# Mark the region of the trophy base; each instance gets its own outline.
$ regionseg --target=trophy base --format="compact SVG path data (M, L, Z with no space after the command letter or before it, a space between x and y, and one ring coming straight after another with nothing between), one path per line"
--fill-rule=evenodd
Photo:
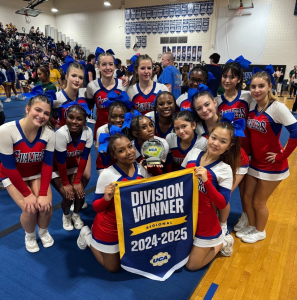
M146 158L145 161L145 165L161 165L162 163L160 159L155 157L148 157L150 158Z

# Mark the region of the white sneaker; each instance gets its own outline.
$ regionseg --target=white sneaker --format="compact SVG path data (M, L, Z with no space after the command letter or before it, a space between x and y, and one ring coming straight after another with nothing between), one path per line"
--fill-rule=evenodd
M88 205L85 201L82 207L82 209L86 209L88 206Z
M240 231L247 227L248 225L248 219L247 214L243 212L237 223L234 227L234 231Z
M63 219L62 217L63 223L63 227L65 230L70 231L74 229L72 222L72 221L70 213L69 215L64 215L63 213Z
M246 235L240 239L244 242L249 243L254 243L258 241L263 240L266 238L266 233L265 229L263 232L258 231L255 227L254 230L250 233Z
M241 238L248 234L252 232L255 228L254 226L249 226L245 228L240 231L236 232L236 237Z
M11 102L11 98L7 98L7 99L2 102Z
M18 94L17 96L15 96L14 100L15 98L15 100L19 100Z
M25 238L25 246L27 251L31 253L34 253L39 251L40 249L38 245L36 240L36 236L30 237L26 235Z
M25 98L27 97L23 96L19 99L23 101L27 99Z
M225 236L226 236L230 233L229 232L227 228L227 223L223 224L221 224L221 228L224 235Z
M74 226L76 229L80 229L84 226L84 222L81 219L79 214L75 215L77 216L72 215L71 218L74 224Z
M88 246L86 239L86 235L87 236L91 234L91 231L89 227L88 226L84 226L81 230L79 236L77 240L77 244L78 246L81 250L85 250Z
M0 190L5 190L6 188L4 186L2 181L0 181Z
M43 247L47 248L52 246L54 244L54 240L50 234L49 234L48 230L41 235L39 233L39 236L43 245Z
M90 123L95 124L96 122L96 120L89 118L87 118L87 123Z
M225 236L224 239L227 244L227 245L220 250L221 255L227 257L231 256L233 252L233 250L234 238L229 234Z

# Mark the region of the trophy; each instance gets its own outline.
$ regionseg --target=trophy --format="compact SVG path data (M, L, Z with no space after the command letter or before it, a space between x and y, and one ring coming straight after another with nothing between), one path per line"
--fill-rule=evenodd
M164 142L158 139L152 139L145 141L141 148L141 153L144 158L145 162L143 162L147 165L158 165L163 164L163 163L166 159L169 149L169 147L166 141L164 139Z

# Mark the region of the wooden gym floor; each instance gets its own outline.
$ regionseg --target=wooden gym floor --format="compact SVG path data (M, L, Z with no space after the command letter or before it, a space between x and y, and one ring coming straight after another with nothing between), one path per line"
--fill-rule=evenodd
M227 258L218 255L210 267L191 297L191 300L202 300L213 283L219 285L212 299L215 300L245 300L249 299L253 300L260 299L266 300L270 299L287 300L297 300L297 225L297 188L295 191L295 183L297 183L297 149L289 156L290 176L280 184L268 200L268 205L270 214L266 230L267 236L265 240L252 244L247 244L242 242L232 233L235 241L232 256ZM285 103L288 108L292 108L294 100L287 99L288 95L279 99L279 101Z

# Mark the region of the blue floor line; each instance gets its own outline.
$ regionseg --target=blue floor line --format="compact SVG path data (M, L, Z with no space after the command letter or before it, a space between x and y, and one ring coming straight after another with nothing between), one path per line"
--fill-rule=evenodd
M202 299L205 300L211 300L213 297L218 287L218 285L214 283L212 283L207 292L204 298Z

